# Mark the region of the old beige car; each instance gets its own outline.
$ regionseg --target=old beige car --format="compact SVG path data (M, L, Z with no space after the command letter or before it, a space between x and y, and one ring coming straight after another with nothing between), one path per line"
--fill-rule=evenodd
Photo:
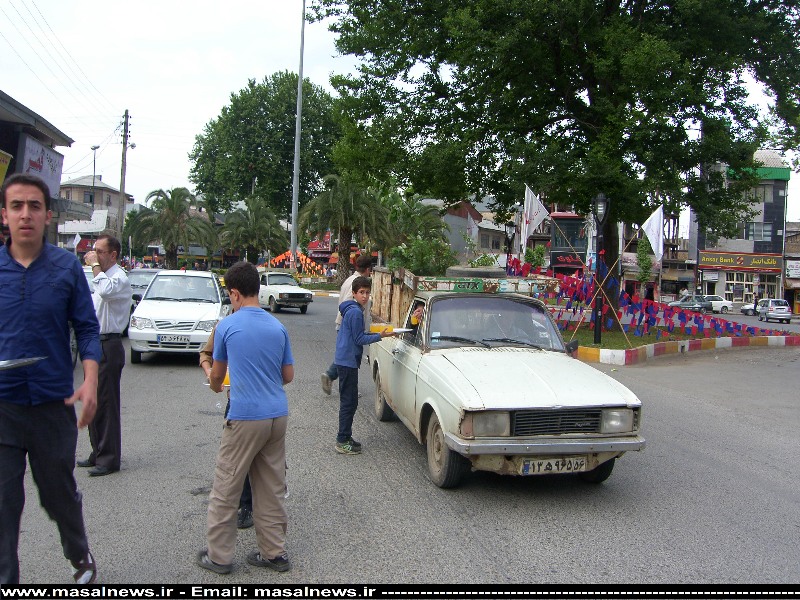
M640 399L616 380L570 356L578 344L566 347L554 321L542 301L514 293L421 292L413 299L404 322L406 331L371 345L369 355L376 391L374 406L377 418L384 422L398 417L426 449L430 479L440 487L455 487L471 469L516 475L576 474L589 482L602 482L610 476L616 460L626 452L642 450L646 441L641 437L642 411ZM421 304L424 316L419 324L412 323L412 312Z

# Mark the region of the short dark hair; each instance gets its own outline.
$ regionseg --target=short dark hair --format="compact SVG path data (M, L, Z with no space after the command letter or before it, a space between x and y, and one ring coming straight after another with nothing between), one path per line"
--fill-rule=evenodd
M106 240L109 250L117 253L117 259L119 259L121 255L121 244L119 240L113 236L107 234L103 234L98 236L95 241Z
M6 193L8 188L13 185L29 185L34 186L40 189L44 196L45 206L46 210L50 210L50 192L49 188L43 179L37 176L26 173L15 173L7 178L0 189L0 195L2 195L2 206L6 209Z
M372 257L367 254L362 254L357 258L355 262L356 270L361 273L362 272L369 268L370 270L372 267Z
M259 291L260 285L259 274L257 268L252 264L246 261L239 261L230 267L224 274L225 287L229 290L236 289L243 297L250 297L257 296Z
M363 276L357 276L353 281L352 286L352 290L354 294L361 289L366 288L371 290L371 286L372 282L370 278Z

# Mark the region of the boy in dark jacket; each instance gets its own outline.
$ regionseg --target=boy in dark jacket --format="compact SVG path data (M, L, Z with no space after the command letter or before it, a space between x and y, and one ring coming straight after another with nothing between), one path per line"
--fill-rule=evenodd
M369 301L371 290L371 279L361 276L355 279L352 284L353 300L347 300L338 307L343 318L337 337L334 363L337 367L340 397L339 428L335 448L337 452L344 454L360 454L362 444L352 439L352 423L358 404L358 370L362 358L364 345L374 343L385 337L394 336L394 332L386 330L379 333L365 333L363 308Z

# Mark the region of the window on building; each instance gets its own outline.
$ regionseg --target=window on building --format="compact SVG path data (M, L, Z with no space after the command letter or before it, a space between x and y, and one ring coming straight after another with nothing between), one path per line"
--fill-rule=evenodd
M773 203L773 185L768 184L757 186L754 190L754 195L757 203Z
M500 250L501 246L501 239L495 236L493 236L491 240L491 249L494 250Z
M480 239L480 247L483 249L487 249L490 247L489 244L489 235L487 234L481 234Z
M71 190L65 190L65 199L70 200L71 198Z
M772 241L772 223L749 222L747 225L746 239L756 241Z
M94 202L93 193L90 191L84 191L84 203L91 204L95 203Z

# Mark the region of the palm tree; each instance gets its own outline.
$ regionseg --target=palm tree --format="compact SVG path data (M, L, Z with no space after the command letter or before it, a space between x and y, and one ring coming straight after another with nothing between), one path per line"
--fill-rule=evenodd
M286 231L282 228L275 214L268 206L266 201L262 198L251 196L245 201L246 209L239 209L229 214L226 219L220 235L220 240L225 247L230 249L237 248L244 249L246 259L254 263L263 250L269 250L276 254L283 252L288 246Z
M342 281L349 275L349 249L354 233L360 239L383 239L388 235L389 223L387 211L381 204L376 194L362 186L337 175L328 175L322 179L327 189L310 201L302 210L299 216L299 226L322 235L328 228L338 236L339 255L337 269L337 280Z
M390 252L392 248L407 242L416 237L431 240L441 240L446 241L446 232L450 229L443 219L437 206L423 203L419 196L406 195L392 189L384 188L376 191L381 202L388 212L390 222L392 226L392 237L384 242L383 248Z
M164 247L166 255L165 259L167 268L177 268L177 260L178 246L188 249L190 245L214 246L215 232L211 223L206 216L191 209L201 207L201 203L187 188L179 187L166 191L161 189L150 192L145 199L152 200L151 207L139 210L130 221L126 234L132 236L136 243L144 245L160 242Z

